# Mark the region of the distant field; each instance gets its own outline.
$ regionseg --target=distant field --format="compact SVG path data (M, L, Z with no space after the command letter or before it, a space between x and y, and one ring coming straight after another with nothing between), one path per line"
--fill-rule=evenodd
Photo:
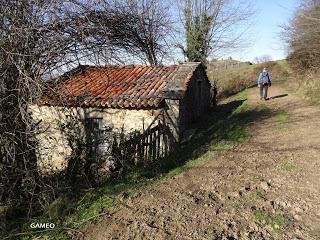
M210 82L217 85L218 91L218 99L221 99L227 97L236 93L256 83L257 78L258 74L263 68L263 67L267 67L275 81L283 79L288 77L289 71L288 63L284 60L267 62L263 64L255 64L251 65L246 62L241 62L234 60L226 60L222 61L218 61L210 63L207 71Z

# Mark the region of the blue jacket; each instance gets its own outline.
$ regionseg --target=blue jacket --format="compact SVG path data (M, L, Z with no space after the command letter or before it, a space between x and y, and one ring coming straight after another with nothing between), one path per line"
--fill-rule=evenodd
M262 82L263 80L263 73L262 70L259 74L257 82L258 84ZM267 72L268 82L271 83L272 83L272 79L271 76L269 72Z

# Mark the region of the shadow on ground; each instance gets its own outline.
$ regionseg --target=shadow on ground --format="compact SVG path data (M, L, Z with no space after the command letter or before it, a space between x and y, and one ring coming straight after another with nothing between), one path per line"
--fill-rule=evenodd
M288 96L288 94L280 94L282 95L278 95L270 97L270 99L273 99L280 98Z
M235 100L227 103L221 104L209 112L196 124L192 128L196 129L196 133L189 142L186 143L168 157L164 159L159 160L153 168L152 175L164 174L175 168L181 167L189 161L194 160L204 155L209 151L216 151L227 146L244 140L248 135L248 128L250 123L271 117L275 114L271 112L266 108L262 108L250 109L245 98L242 100Z

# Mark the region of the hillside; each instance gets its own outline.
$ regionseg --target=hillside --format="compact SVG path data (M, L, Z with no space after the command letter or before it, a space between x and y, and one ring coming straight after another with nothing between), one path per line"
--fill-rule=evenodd
M258 74L263 68L263 67L267 67L273 78L277 80L285 80L288 76L288 70L289 70L287 62L283 60L267 62L263 64L253 64L251 65L246 62L241 62L234 60L225 60L223 61L218 61L210 63L207 70L210 81L217 86L218 90L218 97L219 99L227 97L240 91L251 85L256 83L257 78Z

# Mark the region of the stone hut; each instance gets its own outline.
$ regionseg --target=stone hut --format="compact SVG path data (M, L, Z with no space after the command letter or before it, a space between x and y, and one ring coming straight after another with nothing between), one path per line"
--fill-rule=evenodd
M178 65L164 66L148 66L136 65L104 67L100 66L81 66L65 74L56 80L50 83L50 87L41 98L37 99L31 107L32 114L34 121L38 123L40 131L38 135L39 145L39 157L45 164L59 169L63 167L65 158L70 154L72 150L67 138L61 130L61 126L72 116L76 115L79 122L87 124L91 132L97 132L108 127L114 132L122 132L127 135L135 131L135 136L140 134L146 138L140 140L142 147L135 148L144 156L161 157L175 144L180 143L186 131L211 105L210 90L211 86L208 80L205 69L201 63L195 62L190 62Z

